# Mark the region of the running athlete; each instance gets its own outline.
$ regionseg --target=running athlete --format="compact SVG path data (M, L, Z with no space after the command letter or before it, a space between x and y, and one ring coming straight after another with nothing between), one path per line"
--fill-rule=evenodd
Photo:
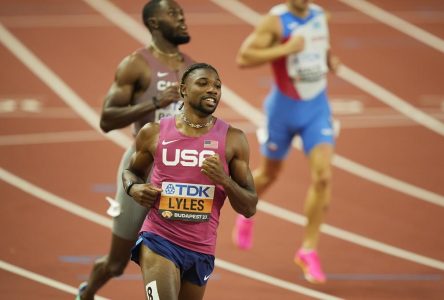
M136 139L136 151L127 170L123 174L123 180L126 191L140 204L146 207L149 211L141 230L140 236L133 250L132 259L140 265L144 281L146 299L178 300L199 300L203 298L207 282L214 268L216 237L220 211L227 196L235 211L249 218L256 212L257 197L251 172L249 168L249 146L244 133L212 115L220 101L221 93L221 83L218 73L211 65L200 63L191 66L185 71L181 81L180 92L184 99L184 110L181 115L165 118L158 123L149 123L141 129ZM145 183L151 170L151 183Z
M325 283L326 277L321 267L317 251L321 223L324 219L325 212L330 200L332 171L331 162L334 150L334 133L332 125L332 118L326 90L327 84L326 74L328 70L336 71L340 61L329 52L329 36L326 12L321 7L306 0L289 0L273 7L249 36L244 40L237 57L237 62L240 67L250 67L267 63L271 63L275 83L265 101L266 127L260 138L262 158L259 168L253 172L254 180L258 195L262 195L276 180L282 168L283 162L289 150L294 136L299 135L303 143L303 150L309 161L311 180L304 206L304 211L307 221L301 247L296 251L294 260L302 269L307 280L313 283ZM238 216L233 233L234 242L240 249L248 249L252 247L254 220Z
M192 60L186 55L179 51L179 45L188 43L190 39L182 9L175 0L151 0L144 6L142 15L144 23L151 34L152 40L150 45L136 51L123 59L117 69L114 81L109 90L104 102L100 125L104 133L133 124L134 137L141 127L148 122L158 121L165 116L176 114L180 105L179 101L178 82L181 74L186 67L192 64ZM120 163L117 179L117 191L115 199L119 203L113 217L112 240L108 255L100 258L96 261L87 282L81 284L76 299L92 300L97 291L110 279L122 274L129 261L131 249L134 245L148 209L139 205L125 193L122 187L121 172L128 166L130 157L135 152L133 144L124 154Z

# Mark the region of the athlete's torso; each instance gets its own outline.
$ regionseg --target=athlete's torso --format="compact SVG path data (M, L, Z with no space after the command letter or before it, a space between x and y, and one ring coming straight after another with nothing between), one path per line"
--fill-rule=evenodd
M134 100L133 105L147 101L152 101L153 96L156 96L174 83L180 82L179 74L184 70L174 71L167 66L159 62L159 60L153 56L147 48L142 48L135 51L145 59L151 70L151 81L149 86L145 92L141 96ZM133 134L136 135L139 130L148 122L157 122L163 117L177 114L179 111L180 102L174 102L166 107L160 108L148 114L134 123L133 130ZM184 68L185 68L192 64L193 60L189 56L182 54L184 58Z
M228 125L218 118L209 132L199 137L186 137L177 130L174 116L161 119L158 143L154 159L154 164L151 181L155 185L163 189L162 195L155 203L149 212L141 230L153 232L181 246L191 250L209 254L214 254L216 242L216 236L220 211L223 205L226 195L222 187L214 184L210 179L201 172L201 166L203 159L214 154L218 154L225 171L228 175L228 166L226 160L225 148Z
M302 35L304 39L304 50L298 53L289 55L278 59L272 62L272 67L276 84L282 93L296 100L310 100L317 96L321 91L325 90L327 83L326 78L326 74L328 70L327 63L327 53L329 46L329 39L328 26L326 16L322 8L310 3L308 16L303 19L294 15L290 12L285 4L275 5L270 11L270 14L278 16L282 27L282 43L284 43L290 38L292 34Z

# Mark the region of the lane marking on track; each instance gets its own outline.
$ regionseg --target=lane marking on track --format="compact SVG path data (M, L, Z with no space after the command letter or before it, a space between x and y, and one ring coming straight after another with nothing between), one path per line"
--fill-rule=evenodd
M333 161L333 165L350 173L369 181L382 185L387 188L398 191L421 200L444 207L444 196L440 195L401 181L359 164L337 154L335 154ZM94 1L88 0L84 0L110 21L141 43L145 44L149 38L144 27L113 4L105 0L98 0ZM249 120L259 128L265 123L265 116L256 108L238 95L224 84L223 88L224 102L228 105L235 111ZM241 7L236 7L236 12L246 10L244 12L247 19L253 17L257 20L258 14L247 7L242 5ZM220 2L236 5L240 2L229 0L225 0ZM386 183L387 178L395 185L391 186ZM131 31L137 27L137 30ZM244 18L243 14L240 18Z
M319 299L342 299L340 298L324 294L325 296L320 292L303 287L268 275L237 265L215 258L215 264L219 267L230 271L250 278L259 281L270 284L285 289L298 293L313 297Z
M339 239L367 248L375 250L379 252L420 264L441 270L444 270L444 262L442 261L431 258L421 255L374 240L336 227L324 223L321 226L321 232ZM301 226L305 226L306 222L306 217L260 199L257 209L262 212Z
M77 113L92 127L101 134L105 135L99 128L99 118L97 112L87 105L85 101L76 93L56 74L48 67L35 55L13 35L0 23L0 39L3 45L15 56L27 66L33 74L39 78L57 95ZM114 131L107 133L106 136L122 147L128 147L132 142L131 138L119 131Z
M29 194L42 200L47 203L57 207L73 214L81 218L92 221L96 223L105 227L111 228L112 224L112 220L108 218L83 207L72 202L64 199L33 184L26 180L15 175L0 167L0 178L4 181L17 188Z
M84 131L68 131L58 132L38 133L24 134L6 135L0 136L0 146L23 145L56 143L77 142L96 141L100 141L107 140L103 135L99 135L96 130L86 130Z
M47 15L40 14L32 15L28 14L24 15L22 14L5 16L1 16L1 21L9 28L23 28L27 29L32 28L57 28L59 29L63 27L67 28L104 27L109 27L114 26L102 17L96 14L70 14L68 11L63 14L54 15L52 14ZM221 25L236 24L242 24L241 20L225 13L215 12L216 13L206 12L192 12L187 14L187 25L200 25L217 24ZM135 14L131 14L132 18L139 18L141 14L137 13ZM427 21L433 21L432 19L428 18Z
M350 104L337 103L333 100L331 104L333 113L336 119L340 121L341 129L355 129L401 127L410 127L421 126L409 118L404 115L400 114L389 107L373 108L365 108L350 102ZM44 108L41 112L35 113L15 110L5 102L3 106L0 101L0 117L4 119L24 119L28 120L49 119L57 119L62 120L79 118L78 114L69 107L62 107ZM239 116L232 108L228 106L218 107L218 116L247 133L252 133L258 128L254 124L243 116ZM427 108L427 113L437 119L444 121L444 106L440 102L437 108Z
M354 85L389 106L421 125L439 134L444 136L444 123L438 120L407 102L407 101L403 99L367 78L344 65L339 68L337 75L346 81Z
M0 269L2 269L9 272L28 279L42 284L62 291L73 295L77 295L78 290L77 288L55 280L50 278L33 272L1 260L0 261ZM104 300L108 300L108 298L103 297L95 295L95 299Z
M0 179L22 191L48 203L66 211L67 212L107 228L112 228L112 220L83 207L43 189L24 179L17 176L2 168L0 168ZM335 300L342 299L337 297L316 291L312 289L306 288L300 285L285 281L251 269L242 267L221 259L216 259L216 266L231 272L237 273L250 278L260 281L301 294L309 296L318 299L328 299Z
M4 98L0 99L0 114L9 113L17 111L21 111L31 113L40 113L42 109L42 104L40 100L32 98L28 98L17 100L19 99L7 98Z
M98 0L82 0L87 4L99 12L108 19L111 23L116 25L130 36L137 40L141 41L143 45L147 44L151 38L149 33L146 28L129 15L123 12L119 7L108 1Z
M444 41L440 38L406 21L367 1L357 0L337 0L375 19L380 22L389 26L421 42L443 53L444 53Z
M401 98L374 82L344 65L339 68L337 75L346 81L367 93L373 96L377 99L427 128L443 136L444 136L444 124L410 104L405 100ZM261 15L252 9L236 0L210 0L214 3L253 26L257 24L261 17Z
M328 280L343 281L341 280L348 281L440 281L444 279L443 275L437 274L365 274L360 273L356 274L328 274Z
M111 228L112 220L80 206L53 194L35 185L24 179L19 177L0 167L0 179L15 187L48 203L88 220L90 220L100 225ZM423 265L441 270L444 270L444 262L408 251L380 242L371 239L324 223L321 227L321 231L326 234L345 241L367 248ZM262 200L260 200L257 208L262 212L297 225L305 226L306 218L301 215Z

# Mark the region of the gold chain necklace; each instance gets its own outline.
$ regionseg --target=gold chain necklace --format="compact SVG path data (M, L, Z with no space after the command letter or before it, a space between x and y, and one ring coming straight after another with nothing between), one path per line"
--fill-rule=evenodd
M210 126L213 122L214 118L212 115L208 122L204 124L197 124L193 123L187 119L184 113L182 113L181 116L181 118L185 124L193 128L198 128L196 129L204 128Z
M159 53L165 56L173 58L171 57L181 57L181 54L179 52L173 53L167 53L161 50L152 42L151 44L150 44L153 49Z

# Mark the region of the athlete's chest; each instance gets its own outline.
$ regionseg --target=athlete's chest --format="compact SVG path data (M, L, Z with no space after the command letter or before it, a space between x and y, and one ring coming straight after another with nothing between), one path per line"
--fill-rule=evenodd
M304 37L305 41L310 43L321 42L325 41L328 37L328 25L324 14L316 14L306 19L302 20L295 18L291 16L282 16L281 18L283 29L283 38L288 39L292 35L300 35Z
M192 138L186 138L174 135L166 136L159 141L158 151L160 152L159 158L163 166L168 167L201 167L204 160L208 157L219 153L219 146L218 148L219 141L205 138L206 137Z

